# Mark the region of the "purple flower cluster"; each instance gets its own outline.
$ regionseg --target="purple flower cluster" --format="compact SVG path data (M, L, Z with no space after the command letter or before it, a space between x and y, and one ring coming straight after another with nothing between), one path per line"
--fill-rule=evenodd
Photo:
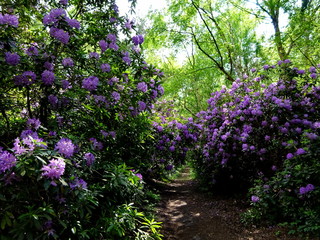
M98 150L99 151L103 149L103 143L99 141L95 138L90 138L90 141L92 145L94 150Z
M49 86L53 84L55 79L55 76L53 72L46 70L41 74L41 77L43 84Z
M56 144L55 149L56 150L62 155L67 158L68 158L72 157L75 151L75 146L70 139L64 138L63 138Z
M18 17L14 15L6 14L1 14L0 12L0 25L6 25L16 27L18 27L19 24Z
M39 54L39 52L37 48L38 47L32 46L30 47L26 50L26 54L29 56L38 56Z
M135 45L141 45L144 41L144 39L142 35L138 35L133 37L132 36L132 40L134 44Z
M39 129L39 128L41 124L40 120L39 119L31 118L33 119L28 119L26 125L27 125L27 129L35 129L35 130Z
M315 189L314 185L310 184L306 184L308 185L306 187L302 187L299 189L299 193L302 195L303 195L314 190Z
M257 196L253 195L252 197L251 195L251 201L254 203L256 203L260 201L260 198Z
M61 8L57 8L59 9L52 9L49 14L45 15L43 19L43 24L49 26L57 27L59 22L61 21L65 21L69 26L69 27L78 29L80 28L80 24L76 19L72 19L68 18L65 10ZM64 2L60 4L67 5L68 1L62 1ZM65 2L66 4L64 4Z
M19 86L27 86L32 84L35 83L36 79L36 74L34 72L30 71L25 71L23 74L15 76L14 79L15 84Z
M78 29L80 29L80 25L79 21L78 21L75 19L71 19L67 18L66 21L70 27Z
M90 153L86 153L84 156L85 160L86 160L86 164L89 166L90 166L94 163L95 159L95 158L94 154Z
M10 65L15 66L18 64L19 64L20 60L20 56L16 53L14 53L6 52L5 54L5 58L6 62Z
M106 51L108 47L108 43L104 40L100 40L99 43L99 47L100 45L101 51L102 53Z
M89 76L91 77L85 78L82 82L82 88L86 89L90 91L92 91L96 90L99 83L99 79L98 78L94 76Z
M43 171L42 176L44 176L53 180L53 179L57 179L61 177L64 173L66 164L65 163L63 160L63 159L58 158L60 159L54 159L50 160L48 165L43 166L41 170Z
M79 178L76 178L76 179L69 183L70 188L73 189L78 188L83 189L87 189L87 181L86 183L83 179Z
M44 16L43 20L43 24L46 25L53 25L55 24L59 21L66 18L67 16L66 11L64 9L60 8L58 9L52 9L49 14Z
M73 67L74 65L74 63L72 59L68 57L69 58L64 58L62 61L62 65L66 67Z
M99 59L100 57L98 53L94 52L90 52L89 55L90 59L91 58Z
M122 60L128 65L132 64L131 63L131 59L129 53L130 52L127 52L123 53L123 55Z
M60 29L53 27L51 27L50 30L50 35L59 41L64 44L68 44L70 37L69 33L63 30L64 29Z
M109 64L105 63L103 65L102 63L100 67L102 71L103 72L110 72L111 70L111 68Z
M46 149L47 148L47 144L44 142L45 141L37 136L26 135L28 136L26 136L21 137L22 141L18 138L15 139L13 150L16 155L20 155L34 151L36 148L37 147Z
M142 92L147 92L148 88L147 84L145 82L141 82L137 84L137 89Z
M7 151L4 151L0 150L0 174L10 169L16 165L17 160L15 156Z
M116 51L118 51L119 47L116 42L117 40L117 38L115 34L111 34L111 33L107 35L106 40L105 42L105 40L101 40L99 41L99 45L101 49L102 52L106 51L107 48L112 49Z

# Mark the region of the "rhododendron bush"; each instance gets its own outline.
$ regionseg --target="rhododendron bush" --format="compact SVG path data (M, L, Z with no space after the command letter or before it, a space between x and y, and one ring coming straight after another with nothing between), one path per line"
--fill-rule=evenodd
M138 170L148 168L149 161L143 151L143 142L150 137L151 127L148 115L156 99L164 93L159 82L164 73L143 61L142 50L143 36L136 33L133 21L120 16L114 1L80 3L64 1L52 2L52 8L39 5L45 14L41 16L37 14L30 18L31 22L19 23L20 9L7 8L8 13L0 14L0 70L1 77L0 98L1 121L0 160L0 181L1 239L145 239L158 239L159 235L156 229L158 225L139 211L145 200L145 194L143 188L143 176ZM33 29L42 29L35 35Z
M201 146L194 156L194 165L202 181L210 186L228 193L246 191L254 185L250 199L254 208L246 216L247 218L272 220L273 223L279 221L287 221L295 226L299 226L301 231L316 232L320 229L319 192L320 179L318 157L318 149L320 129L320 88L318 84L318 67L312 67L306 71L294 68L289 60L281 61L275 66L266 65L259 71L252 69L249 75L244 75L242 79L237 79L230 88L223 87L220 91L212 93L207 111L198 112L198 122L203 125L203 130L199 138Z

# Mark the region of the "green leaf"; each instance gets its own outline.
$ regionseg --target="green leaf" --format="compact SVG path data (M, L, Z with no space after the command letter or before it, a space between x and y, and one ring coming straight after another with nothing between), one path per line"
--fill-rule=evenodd
M6 224L6 220L4 216L1 221L1 228L2 230L5 229Z
M23 169L20 174L22 176L24 176L26 173L26 171L27 170Z

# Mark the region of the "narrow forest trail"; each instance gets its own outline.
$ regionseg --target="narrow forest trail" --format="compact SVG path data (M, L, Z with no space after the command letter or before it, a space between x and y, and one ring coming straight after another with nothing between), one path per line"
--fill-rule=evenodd
M161 233L164 235L163 240L237 240L239 239L248 240L285 239L296 240L300 239L282 235L277 237L273 232L281 230L273 228L247 229L240 224L240 213L244 211L243 202L234 198L225 198L209 196L199 191L197 185L196 181L192 180L190 176L190 169L186 168L177 179L170 183L162 184L160 189L161 201L157 209L158 221L163 222Z

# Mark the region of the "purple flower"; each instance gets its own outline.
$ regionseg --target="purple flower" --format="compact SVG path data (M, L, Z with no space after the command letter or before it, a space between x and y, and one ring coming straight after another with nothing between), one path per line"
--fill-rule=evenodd
M256 72L256 68L252 68L250 71L253 73Z
M101 51L102 53L106 51L108 47L108 43L104 40L100 40L99 43L99 47L100 45Z
M95 158L94 154L90 153L86 153L84 156L85 160L86 160L86 164L89 166L90 166L94 163L95 159Z
M44 65L44 66L47 70L52 71L54 70L54 65L53 64L49 62L45 62Z
M144 39L142 35L139 35L132 37L132 40L134 44L134 45L138 45L143 43L144 41Z
M46 70L41 74L41 78L45 86L46 85L52 85L55 79L55 76L53 72Z
M142 101L138 101L139 109L139 111L144 111L146 108L146 103Z
M131 63L131 59L129 55L129 52L125 52L122 58L123 61L128 65L132 64Z
M299 193L302 195L303 195L309 192L314 190L315 189L314 185L310 184L309 183L306 187L302 187L299 189Z
M68 19L70 18L66 19L66 21L70 27L78 29L80 29L80 25L79 21L78 21L75 19Z
M54 94L53 96L52 94L48 96L48 100L52 107L55 108L57 107L58 103L58 99Z
M116 138L116 132L115 131L111 131L108 133L112 138Z
M268 141L272 138L270 136L266 135L265 137L265 141Z
M71 86L70 82L66 80L63 80L61 81L62 89L66 89L71 88Z
M318 138L318 137L319 136L314 133L305 133L306 135L310 140L314 140Z
M91 77L85 78L82 82L82 88L84 88L90 91L96 90L99 83L99 79L98 78L94 76L89 76Z
M19 21L18 22L18 17L14 15L4 14L3 16L0 12L0 25L2 25L6 24L10 26L17 27L18 27Z
M17 65L20 61L20 57L17 53L13 53L7 52L5 54L5 59L8 64L13 66Z
M29 151L24 147L21 144L21 142L19 138L16 138L14 144L13 150L16 155L20 155L25 153Z
M269 65L264 65L263 68L264 70L268 70L270 67Z
M94 138L90 138L90 141L93 145L94 150L102 150L103 149L103 145L102 142L96 141L98 140Z
M62 19L66 17L66 11L64 9L60 8L58 9L52 9L49 14L44 16L43 20L43 24L45 25L49 25L57 23L60 19Z
M277 122L279 120L278 117L274 116L270 119L274 122Z
M74 64L73 60L69 57L68 58L64 58L62 61L62 65L66 67L73 67L74 65Z
M54 159L50 160L48 165L43 166L41 170L43 171L42 176L45 176L52 179L56 178L56 179L60 178L63 174L65 170L65 163L62 158L61 160L60 158L58 159Z
M107 40L108 40L114 43L115 41L116 43L117 38L115 34L108 34L107 36Z
M128 28L126 29L131 30L132 29L133 21L130 21L129 18L125 24L125 28Z
M110 72L111 68L109 64L105 63L103 65L102 63L100 67L102 71L103 72Z
M36 74L34 72L30 71L27 71L25 72L21 75L15 76L14 79L15 84L21 86L26 86L30 85L34 83L36 79Z
M38 56L39 53L37 48L34 46L29 47L26 51L26 54L29 56L34 56L32 55L37 56Z
M309 68L309 72L312 73L316 73L316 67L312 66Z
M290 159L294 157L292 153L288 153L286 156L287 159Z
M158 89L158 91L160 94L161 95L165 94L164 93L164 89L160 84L157 89Z
M70 183L69 184L70 188L73 189L78 188L83 189L87 189L87 183L82 179L76 178L75 180Z
M0 151L0 173L2 173L11 168L15 166L16 164L17 159L16 158L14 155L6 151Z
M67 5L68 4L68 0L61 0L58 2L62 5Z
M61 29L55 28L56 27L51 27L50 30L50 35L59 41L64 44L67 44L69 41L70 37L69 33Z
M171 165L168 165L164 168L168 171L171 171L173 169L173 165L169 164Z
M63 138L56 144L55 149L55 150L59 150L57 151L62 155L67 158L71 157L74 153L75 149L75 146L70 139L64 138Z
M90 52L89 55L90 59L91 58L99 59L100 57L98 53L94 52Z
M260 199L258 196L253 195L252 197L251 195L251 201L254 203L256 203L261 200Z
M174 152L175 150L175 146L170 146L169 149L170 152Z
M118 20L116 18L112 17L109 19L110 23L114 23Z
M296 154L299 155L305 154L306 152L303 148L299 148L298 150L297 148Z
M303 75L304 73L305 75L305 70L297 70L297 72L296 70L297 74Z
M143 92L147 92L148 88L147 84L145 82L141 82L137 84L137 88L138 90Z
M317 74L315 73L311 73L310 76L312 79L316 79L317 78Z
M32 119L28 119L26 125L27 125L27 129L34 129L36 130L40 127L41 123L39 119L31 118Z
M30 136L35 139L40 137L38 136L37 132L33 132L32 130L23 130L20 135L20 136L22 139L27 138Z
M116 43L112 42L109 44L109 48L115 50L116 52L119 48L119 47Z
M112 98L116 101L116 102L120 100L120 94L118 92L114 91L111 93Z
M134 175L137 176L140 180L141 182L143 179L143 177L141 173L138 173Z

